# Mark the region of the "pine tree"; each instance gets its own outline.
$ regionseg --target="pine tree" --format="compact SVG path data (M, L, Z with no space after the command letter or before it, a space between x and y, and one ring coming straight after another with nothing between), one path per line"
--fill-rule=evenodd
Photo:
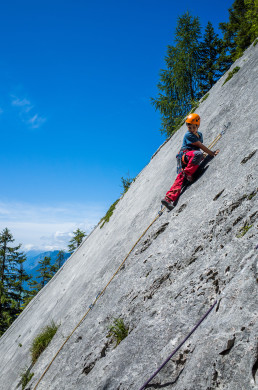
M130 178L130 176L128 172L128 177L124 178L125 177L121 177L122 187L123 187L123 191L121 195L125 194L128 190L130 186L135 179L134 178Z
M199 95L198 85L199 83L198 71L199 67L199 41L201 37L201 29L199 19L198 17L192 17L188 12L178 18L178 24L176 30L175 39L177 51L178 54L174 65L175 75L175 80L179 89L180 93L186 102L190 102L198 99Z
M222 41L215 32L211 22L208 22L203 39L204 40L200 43L199 54L200 58L199 79L200 77L199 85L202 95L206 94L216 82L224 73L226 69L222 59L224 54Z
M14 268L14 273L12 276L11 288L10 293L11 298L16 301L17 305L17 311L16 315L17 315L22 311L22 307L24 303L24 301L28 295L28 290L24 288L24 283L30 281L31 277L32 276L28 275L24 269L24 262L27 260L25 254L21 252L21 253L17 252L15 261L16 265Z
M86 235L86 233L82 231L78 228L77 230L73 232L74 235L72 239L69 242L71 243L68 246L70 254L71 253L73 253L80 245L83 239Z
M178 18L175 36L175 46L168 46L167 56L165 58L167 69L161 71L160 76L160 81L158 85L159 92L157 99L150 99L156 110L159 110L161 114L162 124L161 132L169 136L174 133L184 117L191 109L196 102L200 97L198 68L199 70L199 41L201 34L200 22L198 17L192 17L188 12Z
M249 31L250 41L251 43L256 39L258 38L258 0L245 0L245 3L247 7L247 10L245 16L246 20L250 27Z
M63 250L60 250L57 255L57 258L55 264L51 265L51 258L49 257L44 257L44 259L40 261L39 262L40 268L36 271L40 274L36 278L41 280L38 282L35 280L30 280L28 283L30 290L29 289L24 297L22 308L23 310L28 304L37 294L47 283L54 275L62 265L63 262L65 258Z
M55 266L54 268L51 264L51 257L45 256L44 259L39 261L39 268L37 271L39 274L39 276L37 276L37 279L41 279L40 284L42 289L46 284L51 279L55 272Z
M15 241L10 231L6 228L0 233L0 334L2 334L11 324L20 312L21 299L20 293L23 288L22 286L23 280L20 285L17 281L19 277L17 271L17 265L26 260L23 254L18 252L22 244L15 246L10 245ZM25 277L25 273L23 273L23 278Z
M65 259L64 252L65 254L64 250L59 250L58 254L57 255L56 264L57 270L60 269L64 262Z
M231 8L229 8L229 22L224 23L220 23L220 28L224 35L223 39L224 39L225 46L229 53L228 56L231 61L232 62L241 56L246 48L257 38L258 34L258 4L257 0L235 0Z

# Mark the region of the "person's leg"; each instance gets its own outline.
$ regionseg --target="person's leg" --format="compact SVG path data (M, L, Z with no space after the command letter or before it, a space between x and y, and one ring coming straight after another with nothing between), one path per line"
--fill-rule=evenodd
M188 161L186 168L184 170L184 175L188 180L192 178L192 176L196 171L203 160L203 153L200 151L188 151L186 154Z
M184 177L183 172L182 172L178 174L175 181L169 191L166 193L166 197L168 197L171 201L175 201L179 196L181 191L184 180Z
M186 153L186 154L188 162L186 167L183 171L178 174L172 186L168 192L166 194L165 201L167 197L168 198L167 200L173 202L177 200L181 192L182 188L185 178L190 179L191 179L193 174L195 173L203 159L203 153L199 151L190 151Z

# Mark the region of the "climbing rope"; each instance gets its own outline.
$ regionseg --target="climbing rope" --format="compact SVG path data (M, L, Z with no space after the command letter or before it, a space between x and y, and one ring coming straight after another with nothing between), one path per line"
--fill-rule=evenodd
M161 370L176 353L183 345L195 331L209 314L215 306L217 303L217 301L215 301L215 302L208 311L201 319L188 335L185 338L179 345L169 356L165 361L156 371L145 383L140 389L140 390L144 390L149 383Z
M81 324L89 313L93 308L99 299L104 293L109 285L123 266L125 262L132 252L136 246L142 238L147 232L150 228L163 213L166 207L164 205L158 213L158 214L149 225L135 243L124 259L111 278L102 291L98 293L94 301L89 307L87 311L73 330L70 334L66 339L54 356L46 368L33 389L33 390L37 390L36 389L43 378L60 352L71 337ZM223 133L222 131L213 141L208 147L209 148L213 147L218 141L224 133L225 129Z
M163 207L156 217L153 220L135 243L113 275L101 292L99 292L94 301L89 307L89 308L85 314L76 326L71 333L66 339L57 352L45 370L41 376L33 389L34 390L36 389L38 385L41 381L58 355L64 346L84 320L88 314L93 308L99 299L104 293L107 288L119 271L122 267L129 256L141 239L146 233L149 229L154 223L162 214L165 208L166 207Z

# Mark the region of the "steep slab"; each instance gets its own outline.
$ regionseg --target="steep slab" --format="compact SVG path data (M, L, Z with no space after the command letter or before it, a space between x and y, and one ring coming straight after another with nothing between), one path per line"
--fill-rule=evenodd
M257 333L257 204L257 127L258 107L257 103L258 45L250 47L232 67L239 66L240 70L223 86L227 75L223 76L211 90L208 97L197 110L202 119L201 128L206 146L223 130L227 130L216 146L221 150L218 156L210 162L205 174L183 194L175 210L160 217L137 246L97 303L61 351L39 384L37 389L139 390L141 386L181 341L216 300L216 307L185 345L152 382L152 388L199 390L249 390L257 388L257 373L258 361L256 337ZM159 151L144 169L118 204L109 222L101 230L98 226L48 284L35 298L0 339L0 386L5 390L21 389L19 374L25 366L30 366L30 346L40 329L53 320L61 325L51 343L31 369L34 375L27 388L32 390L54 355L85 313L99 291L103 289L135 242L157 214L161 198L175 179L176 156L186 129L184 125ZM107 336L112 318L121 316L129 328L129 334L116 348Z

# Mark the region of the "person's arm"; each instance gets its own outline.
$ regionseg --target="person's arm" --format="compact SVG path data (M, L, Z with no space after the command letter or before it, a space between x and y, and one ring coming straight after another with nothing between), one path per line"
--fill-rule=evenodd
M217 150L214 152L209 149L199 141L192 143L194 145L201 149L206 153L209 154L209 155L214 157L215 156L219 153L219 150Z

